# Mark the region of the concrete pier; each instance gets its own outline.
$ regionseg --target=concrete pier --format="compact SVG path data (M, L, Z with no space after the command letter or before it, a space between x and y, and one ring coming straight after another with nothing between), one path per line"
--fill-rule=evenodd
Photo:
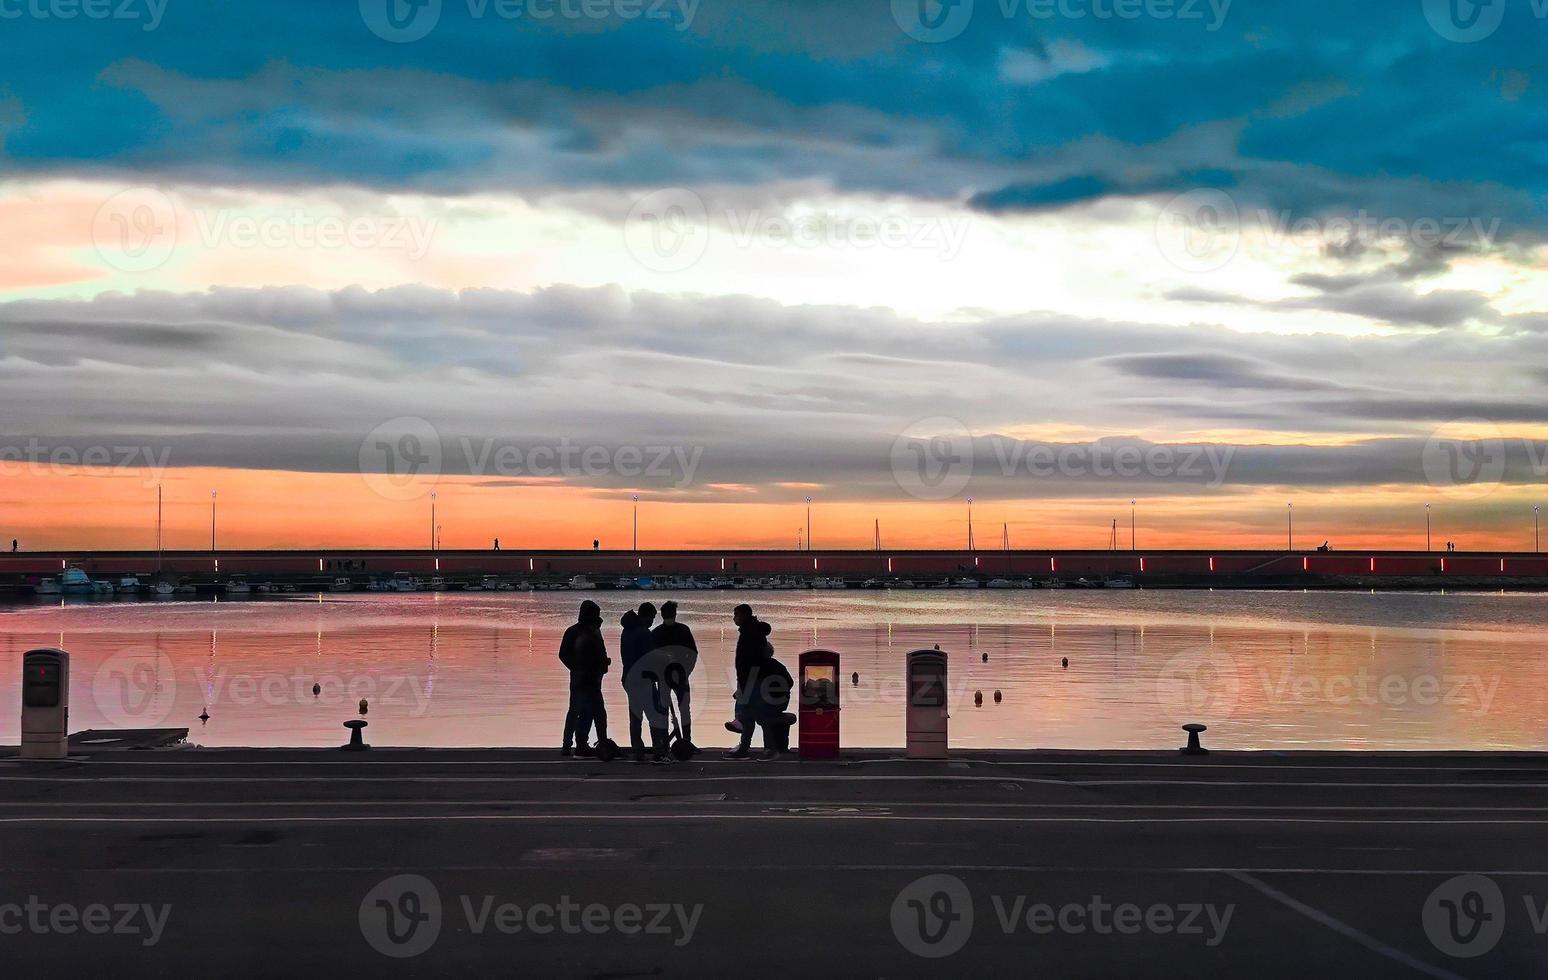
M439 575L455 586L492 575L507 581L564 583L579 575L605 587L622 578L678 576L731 581L753 576L840 579L850 584L906 580L924 584L960 579L1103 580L1122 575L1148 585L1326 587L1548 587L1548 554L1523 552L1309 551L1194 550L764 551L728 549L709 551L573 551L551 550L461 551L388 550L164 552L41 552L0 554L0 583L15 586L77 566L95 578L137 575L148 580L158 568L166 575L212 584L240 574L253 582L290 582L325 588L337 578L349 578L358 588L401 572L426 578Z
M380 749L356 757L330 750L86 751L63 763L31 764L0 757L0 943L19 975L85 975L111 962L114 976L218 975L849 976L1035 975L1040 976L1537 976L1548 956L1548 756L1511 754L1121 753L959 752L948 762L906 762L897 751L848 754L837 763L699 761L667 767L571 761L545 751ZM128 931L89 934L50 909L116 908Z

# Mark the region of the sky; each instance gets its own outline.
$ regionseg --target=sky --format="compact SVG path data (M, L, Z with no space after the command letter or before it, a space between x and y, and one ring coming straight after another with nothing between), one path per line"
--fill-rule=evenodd
M632 547L637 497L641 547L795 547L811 500L814 546L889 547L962 547L970 508L981 547L1107 547L1114 520L1143 547L1283 547L1293 519L1296 546L1424 547L1427 510L1434 542L1531 551L1536 506L1548 503L1548 185L1548 0L1407 0L1362 4L1252 0L391 0L241 4L165 0L0 0L0 533L33 548L152 548L160 489L168 548L208 548L213 490L222 547L408 547L488 547Z

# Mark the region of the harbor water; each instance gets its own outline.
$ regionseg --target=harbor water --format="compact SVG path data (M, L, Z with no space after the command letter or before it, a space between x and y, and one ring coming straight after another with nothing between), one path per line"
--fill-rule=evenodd
M676 599L701 648L694 683L695 742L707 747L729 744L735 603L748 601L772 628L776 654L794 670L799 652L820 647L842 654L843 742L854 747L901 746L904 732L903 665L908 651L938 646L949 655L950 739L957 747L1170 749L1182 743L1181 723L1207 723L1206 745L1235 749L1542 749L1548 746L1548 662L1541 644L1548 624L1548 596L1535 594L1191 591L848 591L596 592L615 666L605 684L613 736L627 738L627 717L616 665L619 615L641 602ZM340 744L365 699L369 741L381 746L558 746L566 701L566 676L556 657L559 638L585 595L570 592L327 594L212 601L42 600L0 608L0 744L18 741L21 656L31 648L60 646L72 653L71 729L188 727L191 742L208 746L327 746Z

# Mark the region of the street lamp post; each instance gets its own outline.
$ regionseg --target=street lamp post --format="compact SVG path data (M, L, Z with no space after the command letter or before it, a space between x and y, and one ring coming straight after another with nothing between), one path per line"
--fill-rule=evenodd
M213 554L217 549L217 513L216 509L217 505L217 491L212 489L211 494L211 547L210 549Z
M811 510L813 499L810 495L805 497L806 514L805 550L810 551L812 547L811 522Z
M633 550L638 551L638 513L639 495L632 495L633 515Z
M973 551L975 546L974 539L972 513L973 497L966 498L968 523L968 551Z
M1534 505L1533 509L1534 521L1534 553L1540 553L1539 516L1539 505Z
M436 529L437 529L436 512L438 491L432 490L430 494L432 505L431 512L430 529L431 543L433 552L437 550Z
M1427 502L1425 506L1426 534L1426 552L1433 552L1432 539L1431 504Z
M1293 541L1293 501L1287 504L1287 552L1294 552Z
M1131 498L1131 551L1137 551L1136 534L1136 516L1137 500Z

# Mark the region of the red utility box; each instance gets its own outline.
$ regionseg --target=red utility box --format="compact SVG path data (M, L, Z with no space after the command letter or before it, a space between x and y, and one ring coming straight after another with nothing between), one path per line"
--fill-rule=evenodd
M812 650L801 654L799 658L799 755L804 760L833 760L840 757L840 696L839 691L840 655L832 651Z

